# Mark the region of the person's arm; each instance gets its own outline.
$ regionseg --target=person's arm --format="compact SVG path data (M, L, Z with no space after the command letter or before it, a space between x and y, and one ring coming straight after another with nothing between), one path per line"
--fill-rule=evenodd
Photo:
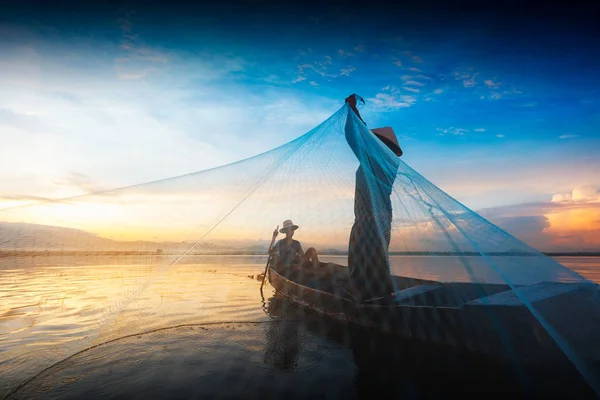
M301 246L300 242L297 242L297 246L296 251L300 256L300 257L304 257L304 252Z
M348 97L344 100L349 104L350 107L355 113L358 117L363 123L365 125L367 124L366 123L362 118L356 106L357 102L357 98L359 98L364 104L364 100L355 94L353 94Z
M359 137L360 133L357 131L358 127L355 123L354 118L351 113L348 113L346 122L345 127L345 138L349 146L359 161L361 161L361 154L359 141ZM356 95L352 95L345 99L348 105L363 123L365 123L360 116L356 107Z
M278 265L277 264L279 260L279 242L277 242L271 249L269 256L271 259L274 265Z

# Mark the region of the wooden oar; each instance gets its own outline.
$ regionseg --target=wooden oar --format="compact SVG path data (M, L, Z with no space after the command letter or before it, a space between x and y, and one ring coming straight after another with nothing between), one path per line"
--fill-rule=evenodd
M279 232L279 225L277 225L277 226L273 233L272 240L269 247L268 254L268 258L263 275L262 283L260 288L261 292L265 282L267 272L271 259L271 251L276 238Z

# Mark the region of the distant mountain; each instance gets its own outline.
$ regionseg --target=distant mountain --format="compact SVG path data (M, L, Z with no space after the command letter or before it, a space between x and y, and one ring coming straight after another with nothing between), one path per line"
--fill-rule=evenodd
M188 251L194 243L193 241L181 242L127 241L121 241L104 238L92 233L80 229L27 223L0 222L0 250L35 251L70 252L77 251L108 252L115 251L152 252L173 253L182 253ZM204 254L211 253L221 254L225 253L232 254L267 254L268 244L265 240L255 240L248 239L235 241L203 241L196 244L190 254L200 253Z
M55 249L70 250L96 248L105 248L109 249L118 246L116 241L100 237L91 233L78 229L44 225L24 223L0 222L0 248L5 249L29 249L36 250Z
M53 251L154 251L165 246L161 243L149 241L119 241L101 237L97 235L83 230L72 228L37 224L4 222L0 221L0 249L7 250L42 251L46 250ZM182 244L170 243L168 247L182 247Z

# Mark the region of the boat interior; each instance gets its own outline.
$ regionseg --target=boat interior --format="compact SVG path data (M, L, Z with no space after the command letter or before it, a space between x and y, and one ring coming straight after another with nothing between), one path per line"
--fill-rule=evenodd
M486 306L519 307L524 305L520 298L525 297L529 302L533 303L549 299L582 289L582 284L571 283L543 282L525 286L516 287L518 294L507 284L490 284L466 282L444 282L399 276L393 276L394 287L400 288L392 294L395 306L415 306L455 308ZM349 288L349 282L347 278L319 279L308 273L295 272L286 276L279 272L282 276L296 284L337 297L343 300L354 301ZM335 277L342 277L347 276L348 267L342 265L329 263L321 263L321 266L336 270ZM379 302L375 299L374 304Z

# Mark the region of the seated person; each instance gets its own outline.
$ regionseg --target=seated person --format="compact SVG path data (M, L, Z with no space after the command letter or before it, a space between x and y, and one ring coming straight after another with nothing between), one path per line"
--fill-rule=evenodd
M334 278L340 280L348 279L348 275L347 268L343 268L339 271L339 267L336 269L334 265L329 263L321 265L318 258L317 251L311 247L304 252L299 241L293 239L294 233L298 226L293 224L291 220L285 220L280 232L286 234L285 238L278 241L273 248L274 262L276 271L286 276L291 278L292 274L295 278L299 274L308 278L321 279L330 279Z
M280 230L280 232L286 234L285 238L278 241L273 248L273 251L276 258L276 265L281 268L289 270L294 269L292 265L296 265L301 267L305 265L305 264L312 269L317 269L320 265L316 250L313 248L309 248L305 253L303 250L299 241L293 239L294 233L298 226L293 224L291 220L287 220L283 222L283 226Z

